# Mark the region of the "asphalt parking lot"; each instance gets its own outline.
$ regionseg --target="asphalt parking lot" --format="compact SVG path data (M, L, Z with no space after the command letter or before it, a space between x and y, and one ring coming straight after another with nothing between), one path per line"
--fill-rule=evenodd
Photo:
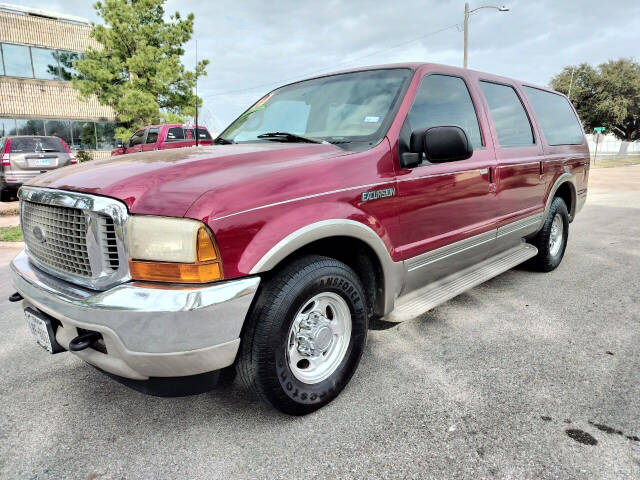
M522 478L640 478L640 166L592 170L588 203L571 227L568 249L561 267L547 275L520 268L506 273L413 320L393 327L371 331L362 364L348 387L336 401L316 413L300 418L283 416L258 401L237 382L197 396L167 399L146 396L116 383L67 353L49 357L30 337L19 306L6 301L12 291L7 264L18 248L0 247L0 478L59 479L176 478Z

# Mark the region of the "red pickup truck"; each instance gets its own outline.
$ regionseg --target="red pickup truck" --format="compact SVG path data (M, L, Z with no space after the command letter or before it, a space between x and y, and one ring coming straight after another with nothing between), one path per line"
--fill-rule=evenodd
M12 262L15 301L23 300L27 322L38 342L51 352L69 350L87 362L137 387L187 379L196 391L216 374L235 368L242 380L264 400L284 413L306 414L330 402L349 383L362 355L371 317L399 323L421 314L460 293L525 261L542 272L557 268L565 252L570 225L586 201L590 155L580 122L570 102L558 92L494 75L440 65L415 63L363 68L310 79L277 88L248 109L208 147L134 154L69 167L41 175L19 191L25 248Z
M116 156L131 153L180 148L196 146L196 131L198 136L198 143L202 145L210 145L213 139L205 126L186 126L178 124L164 124L148 126L138 130L125 143L120 139L116 139L116 147L111 152L111 156Z

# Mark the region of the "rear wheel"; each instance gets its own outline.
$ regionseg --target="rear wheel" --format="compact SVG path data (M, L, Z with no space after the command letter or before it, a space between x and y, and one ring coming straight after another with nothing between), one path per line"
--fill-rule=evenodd
M538 270L545 272L554 270L561 263L566 247L569 230L569 218L567 206L562 198L557 197L553 200L544 224L542 228L530 242L538 248L538 254L529 261L529 264Z
M357 368L365 344L368 324L364 290L356 274L346 265L330 258L318 256L306 256L290 264L266 283L249 317L242 343L237 367L241 379L264 400L282 412L295 415L302 415L317 410L335 398L346 385Z

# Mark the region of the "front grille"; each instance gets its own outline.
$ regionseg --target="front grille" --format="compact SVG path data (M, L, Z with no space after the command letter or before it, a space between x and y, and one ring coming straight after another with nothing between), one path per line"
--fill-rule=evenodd
M30 255L39 262L52 269L87 278L93 276L87 248L87 219L85 213L80 209L35 203L23 200L21 207L21 220L24 239Z
M104 265L112 271L118 270L120 264L119 259L118 248L114 222L112 218L104 216L100 216L101 249L103 254Z

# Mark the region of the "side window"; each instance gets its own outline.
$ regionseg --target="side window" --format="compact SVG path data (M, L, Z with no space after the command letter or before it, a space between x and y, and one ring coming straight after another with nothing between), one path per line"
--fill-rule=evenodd
M584 139L581 127L578 120L566 98L560 95L550 92L531 87L524 87L527 96L534 110L548 144L552 146L557 145L561 145L582 144Z
M145 143L148 144L154 144L157 142L159 129L157 128L153 128L148 130L147 138Z
M469 91L464 81L460 77L436 74L425 76L419 88L408 116L411 131L418 128L427 128L437 126L459 126L464 130L474 149L483 146L476 112Z
M167 134L166 141L179 141L184 140L184 132L182 127L172 127L168 129Z
M129 142L130 146L134 146L142 144L145 131L141 130L136 132L131 137Z
M515 90L510 86L485 81L481 81L480 85L488 104L491 115L496 129L499 145L503 147L527 146L535 143L531 125L523 106Z
M188 140L195 140L194 133L194 129L192 128L185 128L184 131L185 139Z
M211 138L212 138L207 129L203 128L197 128L198 139L211 140Z

